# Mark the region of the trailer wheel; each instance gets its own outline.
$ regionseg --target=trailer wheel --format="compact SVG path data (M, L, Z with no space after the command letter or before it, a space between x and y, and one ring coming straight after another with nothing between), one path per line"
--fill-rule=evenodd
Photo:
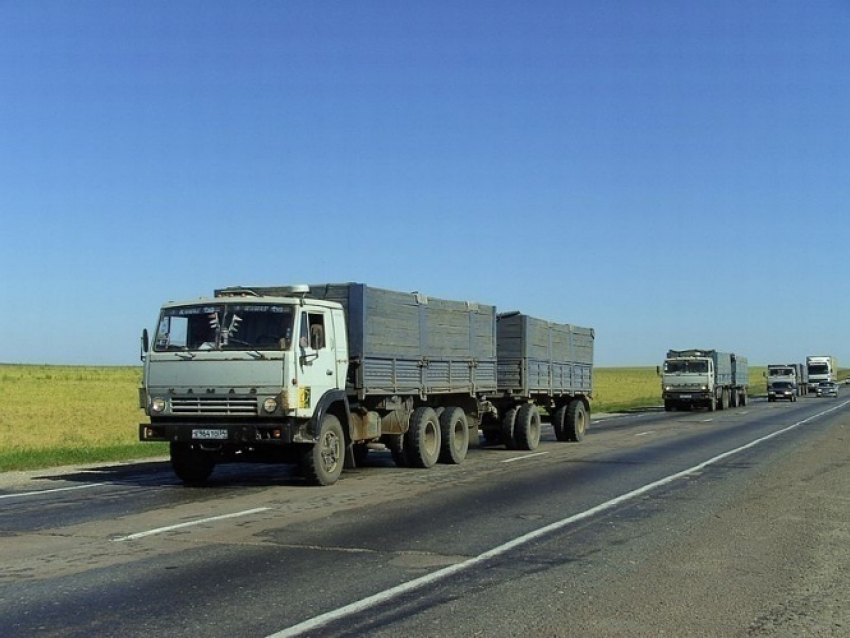
M568 441L567 430L566 426L568 405L566 403L558 406L552 416L552 425L557 440L563 442Z
M202 450L197 446L189 443L171 442L170 447L170 459L173 470L179 479L188 485L200 485L206 481L215 467L215 460L212 454Z
M517 415L514 430L514 438L517 449L530 451L536 449L539 445L541 429L541 419L539 411L536 404L530 403L521 406Z
M323 486L331 485L336 482L341 474L344 465L346 444L342 428L338 418L332 414L326 414L321 421L317 441L306 450L302 457L302 464L305 478L309 484Z
M501 421L501 429L502 441L507 449L511 450L516 449L516 445L514 435L515 426L518 410L518 406L512 406L503 413Z
M729 407L734 408L738 407L739 403L739 394L737 388L736 390L731 391L729 397Z
M748 397L746 389L744 389L741 394L739 403L742 407L747 405L748 403Z
M568 441L579 442L583 439L586 433L588 425L588 414L584 402L578 398L569 403L567 411L566 425L566 436Z
M410 419L410 424L404 438L404 449L408 464L412 467L425 468L430 468L436 463L439 457L441 445L441 440L439 420L434 410L428 406L415 409Z
M439 456L439 461L448 464L460 464L464 459L467 453L469 445L469 428L465 412L460 407L448 407L439 416L441 440L441 446Z

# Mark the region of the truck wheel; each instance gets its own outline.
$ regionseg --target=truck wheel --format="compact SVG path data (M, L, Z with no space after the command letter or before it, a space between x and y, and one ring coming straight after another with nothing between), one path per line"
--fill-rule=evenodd
M566 435L568 441L579 442L583 439L586 433L588 424L588 416L586 408L583 401L576 399L568 404L566 423Z
M568 441L567 431L566 427L567 413L568 408L567 404L562 404L557 407L551 418L554 432L557 440L563 442Z
M721 393L720 408L721 410L725 410L729 408L729 393L728 389L723 389Z
M708 405L708 407L707 405L709 411L713 412L717 410L717 401L716 397L712 396L709 400Z
M742 406L746 406L748 403L748 398L746 390L743 390L740 397L739 404Z
M332 414L326 414L321 421L317 441L304 452L302 459L303 471L308 484L323 486L331 485L336 482L341 474L345 459L345 449L346 445L343 430L338 418Z
M730 394L730 408L734 408L738 407L739 403L739 394L737 390L733 390Z
M415 409L410 419L410 424L404 439L404 449L408 464L412 467L425 468L430 468L436 463L439 457L441 445L440 427L438 417L431 407L421 407Z
M521 406L517 414L514 430L514 438L517 449L530 451L536 449L539 445L541 429L541 419L539 411L536 404L530 403Z
M516 449L516 443L514 437L514 432L518 409L518 406L512 406L504 412L501 421L501 428L502 440L506 448L510 450Z
M464 459L467 453L469 445L469 429L466 415L460 407L448 407L439 416L441 440L441 446L439 456L439 462L450 464L460 464Z
M193 444L176 442L171 442L170 447L170 457L173 470L177 476L187 485L200 485L206 481L215 467L215 461L211 453L205 452Z

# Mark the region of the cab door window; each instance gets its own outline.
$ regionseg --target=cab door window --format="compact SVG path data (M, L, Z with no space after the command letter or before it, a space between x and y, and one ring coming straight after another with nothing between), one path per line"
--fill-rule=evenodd
M300 336L300 346L305 349L320 350L326 348L325 323L325 316L321 313L308 313L302 313L301 319Z

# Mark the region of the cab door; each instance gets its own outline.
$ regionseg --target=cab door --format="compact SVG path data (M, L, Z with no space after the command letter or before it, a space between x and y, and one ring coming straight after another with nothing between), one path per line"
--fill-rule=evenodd
M297 411L299 416L311 417L320 399L327 391L339 388L337 360L333 335L333 323L329 309L304 307L301 309L297 340L298 402Z

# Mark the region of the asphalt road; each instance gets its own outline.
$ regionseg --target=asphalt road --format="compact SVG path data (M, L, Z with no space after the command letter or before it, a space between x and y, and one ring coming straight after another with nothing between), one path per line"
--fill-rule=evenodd
M473 449L464 464L420 470L394 468L387 452L372 454L367 467L345 473L338 484L326 488L305 487L288 467L243 465L218 467L208 488L182 487L163 461L0 475L0 633L4 636L566 636L850 636L850 613L842 609L850 580L850 472L850 400L838 399L803 398L795 404L759 402L724 412L614 414L597 421L582 444L557 443L547 427L540 448L532 453L493 448Z

